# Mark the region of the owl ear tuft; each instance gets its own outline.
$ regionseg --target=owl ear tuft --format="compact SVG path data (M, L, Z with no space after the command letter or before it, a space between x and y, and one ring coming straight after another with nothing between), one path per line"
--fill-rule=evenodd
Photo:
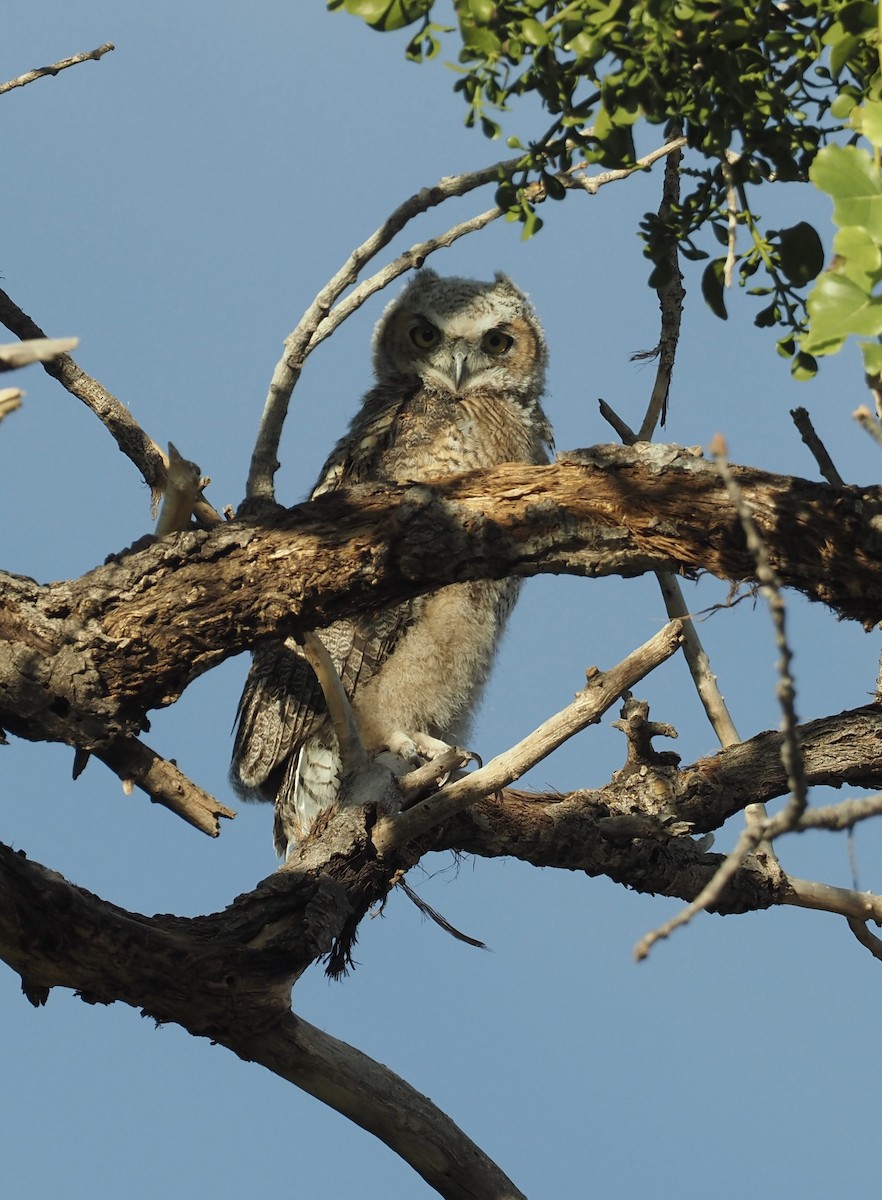
M524 294L505 272L497 271L494 276L496 284L519 296Z

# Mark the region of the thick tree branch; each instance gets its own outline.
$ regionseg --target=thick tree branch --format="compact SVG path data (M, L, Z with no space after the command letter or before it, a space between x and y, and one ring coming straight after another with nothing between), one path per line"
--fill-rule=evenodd
M642 836L671 843L671 828L679 826L682 835L675 839L704 865L721 862L721 855L705 855L686 833L699 834L715 830L751 802L768 802L788 793L787 775L781 760L782 733L770 730L686 766L655 767L614 781L602 788L568 793L535 794L509 790L501 796L483 798L476 805L420 839L422 850L455 849L485 857L516 857L537 866L579 870L625 880L616 865L620 841ZM798 726L808 784L882 789L882 707L869 705ZM798 828L846 828L880 810L877 796L819 809L808 808ZM684 897L673 878L665 880L663 872L651 876L646 890ZM642 818L636 825L628 822L636 813Z
M89 750L141 732L149 709L172 703L195 677L258 641L323 627L344 614L372 611L452 581L543 573L631 576L660 568L693 575L704 569L729 580L753 580L756 570L736 515L714 465L674 446L598 447L545 467L513 464L415 486L370 486L327 495L256 524L233 522L210 531L182 533L133 550L75 581L42 586L22 577L0 575L0 726L33 740L60 740ZM733 471L782 583L867 624L882 618L882 574L878 571L880 490L841 488L735 467Z
M0 846L0 956L22 976L23 989L33 1003L44 1003L52 986L71 987L90 1002L123 1002L140 1009L160 1023L175 1022L195 1035L207 1037L303 1088L383 1140L443 1196L455 1200L523 1200L522 1194L489 1158L436 1106L387 1068L291 1014L289 984L310 960L325 952L350 915L346 892L331 870L285 869L221 914L193 919L140 916L105 902L7 848ZM359 843L358 825L348 818L330 831L339 849L351 838L350 852ZM349 893L363 908L362 888L369 872L356 885L351 854L345 876Z

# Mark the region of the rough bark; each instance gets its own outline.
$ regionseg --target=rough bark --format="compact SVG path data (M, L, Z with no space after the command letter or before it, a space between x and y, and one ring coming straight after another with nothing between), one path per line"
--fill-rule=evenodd
M715 466L678 447L644 446L600 447L548 467L510 465L423 485L361 488L325 496L309 504L133 548L77 580L42 586L22 577L0 575L0 726L33 740L60 740L90 750L143 730L149 709L172 703L195 677L261 639L323 626L344 613L372 610L454 580L547 572L593 576L671 570L693 576L704 569L731 581L751 581L755 569ZM878 566L880 489L842 488L740 468L735 471L781 581L846 617L870 624L882 618L882 581Z
M262 639L305 632L347 613L373 610L451 581L562 571L587 576L665 570L694 575L704 569L733 582L754 580L754 567L717 469L688 450L644 445L595 448L548 467L511 465L423 485L369 488L328 495L310 504L137 545L77 580L44 585L20 576L0 575L0 726L28 739L61 741L90 752L210 833L223 809L137 741L151 708L172 703L196 676ZM384 1140L446 1197L519 1196L513 1185L446 1117L390 1072L300 1021L290 1011L290 987L306 967L321 958L341 972L362 916L428 850L449 849L604 875L637 890L693 900L723 861L691 836L718 826L747 804L786 793L779 734L766 734L682 769L648 753L599 791L540 797L510 791L489 797L386 854L373 841L375 808L348 807L329 816L286 866L221 913L188 919L127 913L6 848L0 848L0 956L20 974L28 998L40 1004L53 986L71 987L92 1003L122 1001L253 1059L325 1100ZM734 471L782 582L849 618L871 623L882 617L877 520L882 490L837 488L741 468ZM813 722L800 730L809 782L882 786L882 712L872 706ZM783 904L854 908L856 894L837 897L787 878L769 857L757 853L738 870L714 907L725 914ZM851 915L877 916L869 899ZM389 805L395 811L395 781L389 776Z

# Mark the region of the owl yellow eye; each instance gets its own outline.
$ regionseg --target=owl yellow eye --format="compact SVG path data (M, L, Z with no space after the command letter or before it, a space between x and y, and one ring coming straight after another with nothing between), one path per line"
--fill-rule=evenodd
M500 330L496 329L485 334L482 340L482 349L488 354L492 356L500 356L505 354L509 350L513 343L513 338L509 335Z
M424 350L430 349L436 344L439 335L437 329L429 323L425 323L413 327L410 331L410 337L415 346L419 349Z

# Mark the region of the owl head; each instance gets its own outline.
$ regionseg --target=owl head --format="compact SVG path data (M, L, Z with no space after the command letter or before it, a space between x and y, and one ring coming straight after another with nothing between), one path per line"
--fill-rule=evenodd
M526 404L537 400L543 391L547 349L542 327L528 298L503 274L497 273L492 283L456 277L441 277L427 268L416 273L397 299L388 305L376 327L373 342L373 368L380 384L420 380L428 389L448 391L456 396L485 391L504 392Z

